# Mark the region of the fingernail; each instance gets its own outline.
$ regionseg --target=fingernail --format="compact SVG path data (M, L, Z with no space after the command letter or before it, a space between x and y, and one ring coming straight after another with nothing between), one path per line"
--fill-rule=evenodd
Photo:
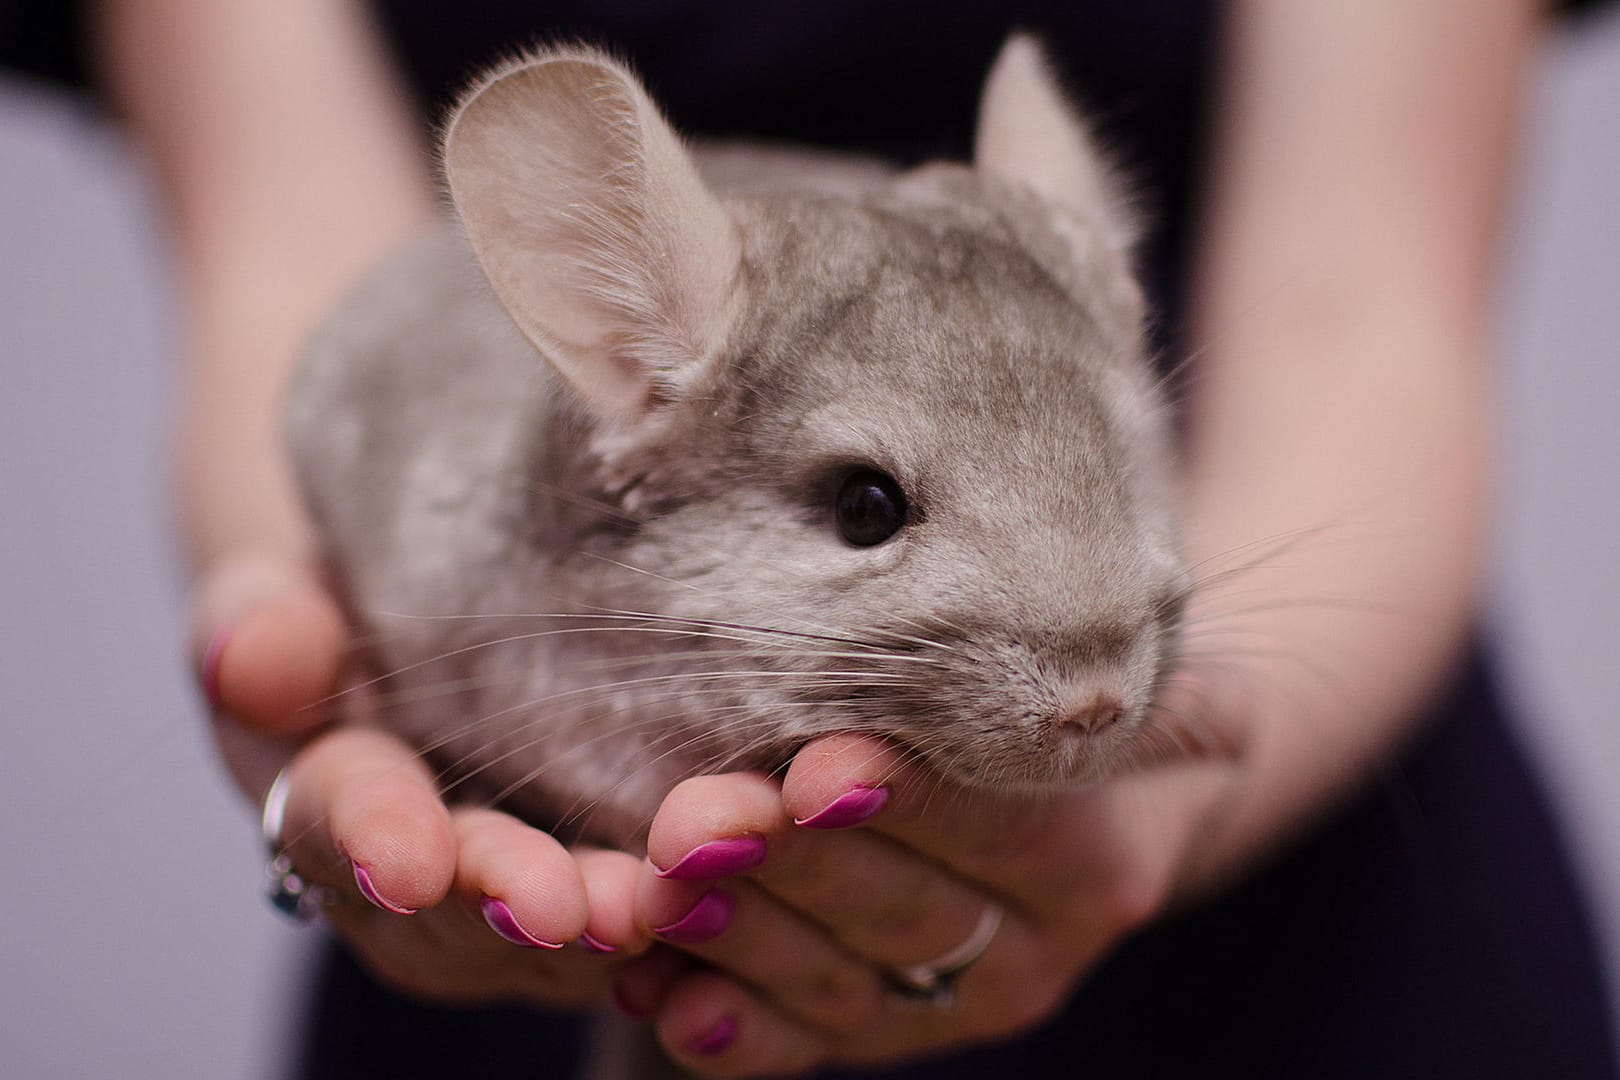
M887 786L866 787L858 786L850 789L816 813L803 818L794 818L796 825L807 828L825 830L848 828L865 822L882 810L889 800L890 790Z
M685 1047L690 1053L707 1056L719 1054L731 1046L735 1039L738 1025L735 1016L727 1014L702 1035L686 1043Z
M367 870L357 862L352 863L354 876L361 893L372 903L383 910L396 914L405 915L415 914L417 909L404 907L393 903L384 898L377 890Z
M766 844L762 837L755 835L744 835L705 843L691 850L675 864L667 869L656 870L658 877L676 880L698 880L722 878L750 870L762 864L766 855Z
M532 935L519 924L509 906L504 901L485 895L480 902L480 908L485 920L494 931L505 940L519 946L552 950L562 948L562 943L549 942Z
M221 696L219 676L222 657L233 633L232 628L225 628L216 632L209 642L205 652L201 667L201 683L207 702L214 708L218 709L223 707Z
M653 1014L651 1010L638 1004L625 989L622 980L616 980L611 987L611 996L615 1005L622 1014L633 1020L649 1020Z
M710 940L725 930L732 920L736 903L735 897L720 888L713 888L705 893L687 914L672 924L654 929L655 933L666 941L676 944L693 944Z
M579 944L588 951L601 954L609 954L618 952L618 947L603 942L596 938L588 932L582 932L578 940Z

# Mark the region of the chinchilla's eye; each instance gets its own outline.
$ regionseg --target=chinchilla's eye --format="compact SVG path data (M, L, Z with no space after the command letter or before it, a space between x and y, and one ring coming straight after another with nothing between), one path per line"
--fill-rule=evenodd
M835 514L840 533L850 543L857 546L873 546L888 540L907 523L908 511L905 497L898 483L890 476L874 470L864 470L852 474L844 480L835 500Z

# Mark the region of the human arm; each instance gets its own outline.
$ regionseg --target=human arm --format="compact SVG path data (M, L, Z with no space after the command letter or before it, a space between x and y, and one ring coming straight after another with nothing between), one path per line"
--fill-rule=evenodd
M635 949L626 918L613 922L611 895L634 861L604 853L575 857L542 834L497 814L446 810L423 763L392 737L356 727L313 733L331 714L321 704L336 687L347 644L341 613L323 584L280 441L281 393L310 331L364 269L435 218L426 150L360 4L335 0L119 0L97 10L96 40L108 96L156 171L178 272L184 349L178 454L183 533L194 584L194 652L211 703L222 754L249 800L259 801L277 771L288 765L291 792L283 834L298 870L346 898L328 914L363 960L392 983L442 997L519 996L555 1002L601 996L611 964L577 949L518 951L484 921L484 896L502 900L524 930L555 945L573 941L586 924L586 891L609 896L591 913L598 936ZM364 901L351 865L364 869L381 903L422 913L405 917Z
M360 272L432 218L433 204L425 157L356 5L330 0L214 4L201 0L132 0L97 7L96 46L109 98L154 169L178 275L183 359L177 452L183 541L194 584L198 668L209 658L221 667L208 676L234 713L285 730L298 725L300 707L327 693L334 679L343 643L339 613L315 578L313 546L280 444L281 393L310 330ZM233 753L229 758L246 788L262 792L278 763ZM227 632L229 647L210 658L207 649Z

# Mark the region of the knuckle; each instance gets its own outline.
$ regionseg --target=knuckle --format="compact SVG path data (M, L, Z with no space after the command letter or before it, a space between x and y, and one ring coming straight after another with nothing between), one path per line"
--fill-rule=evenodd
M874 1013L881 1005L881 992L875 979L853 971L826 970L812 975L795 987L792 996L796 1011L816 1027L831 1032L853 1032L869 1024Z
M879 897L872 900L864 920L870 934L882 938L910 939L918 936L927 915L939 910L942 905L938 902L939 882L933 873L918 870L906 873Z

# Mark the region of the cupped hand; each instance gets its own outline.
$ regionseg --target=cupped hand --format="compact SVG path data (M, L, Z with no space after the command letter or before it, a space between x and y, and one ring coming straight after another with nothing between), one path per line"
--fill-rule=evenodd
M1016 1035L1054 1014L1086 971L1134 929L1159 914L1183 888L1203 830L1212 827L1234 792L1238 767L1231 753L1187 754L1083 790L1040 799L959 789L893 747L862 736L824 737L799 753L780 784L754 773L698 778L677 788L659 809L637 890L636 920L643 933L682 948L703 963L691 970L632 964L620 977L618 998L655 1022L661 1043L683 1066L709 1076L793 1074L824 1065L902 1061ZM956 980L950 1005L916 1000L895 988L906 968L934 965L993 925L990 943Z
M312 572L289 560L247 555L227 561L201 579L194 604L194 657L222 755L248 798L260 800L279 771L287 797L279 838L296 871L326 900L321 913L366 967L388 984L424 999L462 1001L522 1000L551 1006L601 1001L618 969L650 946L632 922L632 898L640 861L619 852L565 849L550 836L498 811L447 807L421 757L391 735L363 725L364 688L336 694L345 668L346 631L339 608ZM329 724L341 711L349 722Z
M577 1005L603 1001L618 968L647 949L650 940L636 931L629 915L639 860L620 852L565 848L549 835L501 812L482 808L445 806L419 756L388 734L343 726L319 736L295 758L286 775L288 797L281 833L286 852L304 877L336 897L322 911L367 969L387 984L423 1000L462 1002L513 1000L545 1005Z

